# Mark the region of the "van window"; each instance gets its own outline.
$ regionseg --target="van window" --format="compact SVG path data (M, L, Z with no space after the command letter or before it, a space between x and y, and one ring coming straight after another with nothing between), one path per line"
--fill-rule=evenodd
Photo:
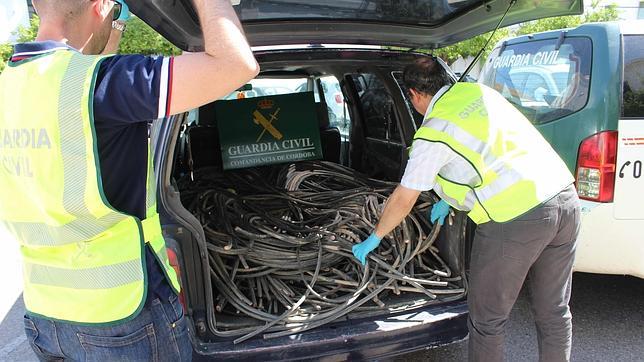
M348 140L348 136L350 131L350 120L348 112L348 108L338 80L335 76L329 75L331 76L323 76L319 78L327 107L330 123L330 127L334 127L339 129L343 140ZM315 85L314 92L317 100L319 97L319 88Z
M522 43L497 47L487 60L480 78L480 82L497 90L512 103L534 124L543 124L560 118L575 112L584 107L588 98L592 50L590 38L564 38L562 42L557 38L537 41L529 41Z
M394 110L394 102L393 98L387 89L384 83L376 74L367 73L356 74L351 76L358 93L362 111L365 122L365 135L370 138L401 143L401 138Z
M403 94L408 110L414 121L414 126L416 130L420 128L422 124L424 119L424 115L417 112L414 107L410 99L408 90L405 86L403 80L403 71L396 71L391 73L392 74L400 88L402 94Z
M626 35L623 40L624 50L624 68L623 101L623 117L635 117L639 118L644 117L644 35Z

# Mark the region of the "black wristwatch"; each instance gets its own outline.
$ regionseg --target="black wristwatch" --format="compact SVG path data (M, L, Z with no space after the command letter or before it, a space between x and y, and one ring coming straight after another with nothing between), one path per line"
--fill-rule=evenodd
M113 21L112 24L112 28L118 30L122 32L125 32L126 28L126 23L121 22L117 21Z

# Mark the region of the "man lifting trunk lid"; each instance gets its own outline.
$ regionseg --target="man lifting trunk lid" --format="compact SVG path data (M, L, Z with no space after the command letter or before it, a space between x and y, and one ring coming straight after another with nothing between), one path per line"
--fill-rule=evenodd
M172 57L151 57L139 55L100 56L116 49L128 8L123 0L33 0L41 21L36 42L17 44L9 66L0 77L0 130L33 129L46 134L48 147L3 148L3 156L23 160L29 171L18 174L0 171L0 219L21 244L24 268L25 329L34 350L41 360L190 360L192 353L182 309L177 299L179 284L174 270L170 267L156 209L156 191L148 140L147 122L192 109L221 98L257 75L259 69L229 0L193 0L203 28L205 52Z

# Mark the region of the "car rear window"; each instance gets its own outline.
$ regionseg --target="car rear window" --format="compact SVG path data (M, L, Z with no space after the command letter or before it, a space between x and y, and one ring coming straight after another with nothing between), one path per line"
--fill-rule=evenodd
M644 117L644 35L626 35L623 40L624 48L624 73L623 96L623 117L634 117L639 118Z
M249 98L287 94L295 93L303 91L307 91L306 86L307 82L307 78L303 77L301 78L259 78L251 80L245 89L240 91L236 91L223 98L227 100L245 98Z
M403 79L403 71L396 71L391 73L396 81L404 97L406 105L414 122L414 126L416 130L420 128L422 124L424 119L424 115L417 112L414 108L409 97L409 93L408 90L404 84Z
M534 124L543 124L563 117L582 109L587 102L589 89L592 52L592 44L590 39L582 37L575 38L557 38L527 42L497 47L487 60L480 78L480 82L497 90L512 103Z
M362 111L365 123L365 135L366 137L383 141L401 143L401 137L394 109L394 98L389 92L379 75L372 73L361 73L351 75L351 78L358 93L360 106Z
M260 20L288 20L317 18L326 19L340 19L372 21L415 25L420 24L436 25L444 22L456 14L464 11L481 2L480 0L443 0L387 1L327 0L312 0L304 1L282 0L243 0L236 8L241 20L245 22Z
M317 78L311 77L265 77L253 79L244 87L227 95L223 99L228 100L280 95L304 92L314 92L315 102L319 104L321 102L319 93L321 89L324 94L324 99L329 120L329 127L334 127L339 129L344 139L348 139L351 123L346 104L344 94L342 93L338 79L332 75ZM317 82L320 82L320 87L317 86Z

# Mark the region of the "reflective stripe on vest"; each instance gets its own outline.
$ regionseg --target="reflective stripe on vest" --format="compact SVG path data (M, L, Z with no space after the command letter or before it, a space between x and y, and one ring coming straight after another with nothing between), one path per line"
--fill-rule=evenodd
M99 64L103 58L65 50L54 52L9 65L0 76L0 220L21 244L25 278L24 299L28 313L52 319L84 324L111 324L132 318L138 314L145 300L146 284L144 245L148 242L158 258L171 285L178 291L179 285L174 271L169 264L155 203L156 188L150 152L148 159L146 220L121 213L111 207L103 194L93 122L93 89Z
M437 100L424 125L417 132L414 138L445 144L469 162L479 176L477 181L466 185L438 176L435 190L444 200L457 209L469 211L470 218L477 223L490 221L505 222L519 216L554 196L573 182L573 177L561 159L524 116L496 92L482 85L467 83L457 83Z

